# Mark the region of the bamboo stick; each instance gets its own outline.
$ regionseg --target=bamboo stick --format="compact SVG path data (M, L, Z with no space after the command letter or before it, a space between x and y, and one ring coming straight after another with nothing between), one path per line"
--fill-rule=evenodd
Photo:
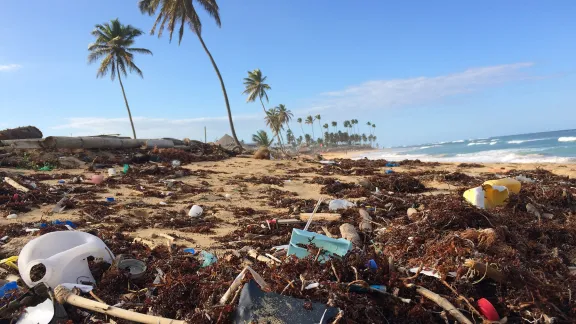
M95 301L73 294L71 291L64 287L59 285L54 290L57 301L61 304L67 303L74 306L93 311L139 323L154 324L186 324L185 321L171 319L139 313L115 307L99 302Z
M335 221L337 221L341 219L341 215L340 214L330 213L315 213L314 216L314 220ZM303 221L308 221L308 220L312 214L313 213L301 213L299 217Z

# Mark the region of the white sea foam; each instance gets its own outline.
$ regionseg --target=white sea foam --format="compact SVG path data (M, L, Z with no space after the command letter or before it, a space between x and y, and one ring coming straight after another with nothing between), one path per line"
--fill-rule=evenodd
M576 137L561 137L557 139L559 140L557 141L562 142L569 142L576 141Z
M472 142L467 144L468 146L481 145L486 145L490 143L487 142Z
M511 144L521 144L527 142L541 141L551 139L549 138L542 138L538 139L534 139L520 140L515 140L509 141L506 143Z
M442 145L430 145L428 146L422 146L417 149L425 149L429 148L438 147Z
M505 149L501 150L490 150L479 152L462 154L458 154L454 156L437 155L415 154L399 151L389 150L372 152L355 158L384 159L394 161L400 161L406 159L413 160L418 159L427 162L441 162L496 163L576 163L576 158L553 156L547 156L536 153L540 150L521 151L516 149Z
M466 141L464 140L457 140L455 141L450 142L452 143L462 143Z
M493 145L494 145L498 143L498 141L493 141L488 144Z

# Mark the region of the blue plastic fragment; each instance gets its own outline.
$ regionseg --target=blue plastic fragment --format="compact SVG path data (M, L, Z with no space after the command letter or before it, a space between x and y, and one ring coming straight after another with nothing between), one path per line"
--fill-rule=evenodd
M9 297L11 294L7 292L11 291L19 289L18 288L17 282L13 281L14 282L9 282L4 285L5 286L0 287L0 298Z
M54 220L53 223L55 225L68 225L73 228L74 228L78 227L72 221L68 220L67 220L63 222L59 220ZM41 228L47 226L42 226L41 224Z
M377 263L376 263L374 259L370 259L368 262L368 267L371 269L378 269Z
M398 167L398 164L393 162L387 162L386 167Z
M206 267L209 266L217 261L217 257L215 255L205 251L201 251L200 253L203 260L203 262L202 267Z
M188 253L195 254L196 252L194 248L186 248L184 249L183 250L183 251Z
M392 170L386 170L385 173L387 174L391 174L395 172Z

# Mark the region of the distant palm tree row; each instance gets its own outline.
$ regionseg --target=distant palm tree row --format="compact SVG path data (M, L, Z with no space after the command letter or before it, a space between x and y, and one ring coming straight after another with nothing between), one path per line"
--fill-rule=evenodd
M231 110L224 82L218 67L212 55L208 49L201 34L202 28L202 23L194 5L203 8L220 28L221 22L219 14L219 6L215 0L140 0L138 6L142 14L152 15L157 14L156 20L151 29L151 34L155 33L158 26L158 37L161 37L164 30L169 31L169 41L171 42L175 27L178 32L179 45L182 40L186 25L197 36L213 67L218 77L226 106L232 136L237 146L241 149L241 144L237 137L233 123ZM98 70L97 77L102 77L109 73L113 81L117 75L122 90L132 129L134 138L136 138L136 133L124 87L120 75L127 76L127 69L131 72L135 72L142 77L142 72L134 63L134 53L147 54L152 54L151 50L140 48L132 48L135 38L143 34L141 30L129 25L123 25L116 19L108 23L97 25L92 33L96 38L95 42L89 46L90 53L88 57L89 64L102 59Z
M338 121L332 121L333 132L329 132L329 123L321 124L322 116L319 114L314 116L310 115L304 118L297 118L296 120L300 125L302 135L296 137L290 128L289 124L293 118L293 113L283 104L267 109L264 103L264 99L268 104L269 100L268 91L272 89L266 82L267 77L263 75L261 69L256 69L252 71L248 71L248 77L244 78L244 85L245 89L243 94L247 95L247 102L254 102L258 99L262 106L265 115L264 119L267 127L269 127L273 135L271 139L264 130L260 130L252 136L252 140L257 144L261 146L271 146L275 137L282 151L285 144L296 146L306 143L308 145L320 145L332 146L358 144L372 144L378 139L373 133L376 127L375 123L367 122L369 134L368 136L364 133L360 135L359 121L355 119L343 121L343 125L346 130L345 132L338 130ZM314 121L318 122L319 129L321 136L316 139L314 128ZM312 135L305 133L302 123L310 125ZM283 133L286 126L286 140L284 140Z

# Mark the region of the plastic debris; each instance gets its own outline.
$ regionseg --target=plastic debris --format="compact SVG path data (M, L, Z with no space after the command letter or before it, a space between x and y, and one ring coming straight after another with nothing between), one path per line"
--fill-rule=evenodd
M59 231L45 234L30 241L23 247L18 257L18 266L20 275L24 282L31 288L41 282L45 283L50 287L55 287L61 283L77 282L78 283L95 282L85 259L90 256L112 264L113 257L112 253L101 239L88 233L77 231Z
M177 160L172 160L171 164L173 168L180 167L181 165L181 161Z
M115 198L113 197L106 197L106 201L109 202L115 202Z
M51 321L54 316L54 305L51 299L48 298L43 302L36 306L30 307L25 308L23 313L19 319L17 323L22 324L47 324Z
M75 228L78 226L72 222L73 221L68 220L61 222L63 221L58 220L54 220L52 223L55 225L67 225L73 228Z
M127 174L130 168L129 164L124 164L122 172L125 174Z
M336 162L331 160L323 160L318 163L320 163L326 165L332 165L336 164Z
M242 289L237 307L234 316L234 323L262 323L271 322L271 319L279 323L330 323L334 317L338 314L338 309L319 303L315 303L309 302L303 299L299 299L271 292L267 293L261 290L255 282L251 279Z
M482 298L478 300L478 307L480 311L481 314L491 321L499 321L500 317L493 305L486 299Z
M384 166L389 167L398 167L399 165L397 163L393 162L389 162Z
M10 267L14 269L18 270L18 266L13 262L17 262L18 260L18 256L12 256L5 259L0 260L0 264L5 264Z
M515 179L505 178L506 179L491 180L487 181L481 186L470 189L464 192L463 196L470 203L482 209L489 209L498 206L504 205L508 198L510 193L518 193L521 188L521 183Z
M213 254L206 251L201 251L200 254L201 259L203 260L202 267L206 267L211 265L217 261L217 257Z
M17 282L13 281L5 284L1 287L0 288L0 298L2 298L10 296L10 293L8 292L19 289Z
M101 175L92 175L91 180L92 183L97 184L97 185L102 183L104 181L104 177Z
M60 286L62 286L70 290L71 290L75 288L80 289L82 292L87 293L88 293L94 289L94 286L81 284L67 283L61 283Z
M16 214L11 214L7 216L6 219L14 219L18 218L18 215Z
M117 172L116 174L116 169L114 168L109 168L108 171L108 175L111 177L116 176Z
M392 170L387 170L386 169L385 174L391 174L395 172Z
M124 270L129 270L130 278L135 279L141 278L145 274L147 267L145 262L136 259L120 257L120 255L117 259L117 268Z
M354 207L356 205L355 204L349 201L342 199L334 199L336 200L331 200L329 203L329 210L333 210L346 209L350 207Z
M368 262L368 267L371 269L378 269L378 267L376 261L374 259L370 259Z
M198 217L202 215L203 211L202 207L201 207L197 205L193 205L188 214L189 216L194 217Z
M522 176L524 175L520 175L515 178L515 179L521 182L530 183L535 183L535 180L532 179L528 177Z
M293 229L288 249L287 255L294 255L299 258L303 258L309 255L309 253L307 249L297 246L300 245L308 245L313 243L315 247L323 249L318 258L319 262L324 262L328 260L332 254L343 256L352 248L352 243L349 241L341 238L339 239L334 239L324 235L297 229Z

